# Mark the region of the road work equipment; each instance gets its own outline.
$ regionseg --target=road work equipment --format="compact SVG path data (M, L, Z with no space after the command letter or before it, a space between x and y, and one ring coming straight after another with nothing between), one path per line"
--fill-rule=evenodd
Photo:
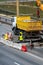
M32 37L37 36L35 37L39 36L40 32L42 29L42 21L38 20L31 19L31 17L29 16L17 16L19 17L14 17L13 21L14 19L14 22L12 24L12 28L15 35L15 33L18 34L16 33L20 34L18 33L23 32L23 37L30 37L34 36Z
M22 46L21 50L25 52L27 52L27 48L26 45L22 45Z
M40 31L42 31L42 21L38 19L39 20L33 19L29 16L16 16L18 17L13 17L12 21L13 19L12 28L12 29L15 35L15 32L17 34L18 32L18 35L21 30L23 33L24 39L25 37L30 38L28 37L32 38L30 37L38 38L36 37L41 38L40 35ZM41 10L43 10L43 6L41 5L43 5L40 0L36 0L36 2L38 6ZM39 11L38 14L39 16Z

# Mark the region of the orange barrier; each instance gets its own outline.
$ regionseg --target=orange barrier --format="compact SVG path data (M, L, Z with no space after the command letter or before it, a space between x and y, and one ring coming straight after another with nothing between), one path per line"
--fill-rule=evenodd
M22 45L21 50L25 52L27 52L27 49L26 45Z
M40 9L43 11L43 3L42 5L41 0L36 0L36 2Z

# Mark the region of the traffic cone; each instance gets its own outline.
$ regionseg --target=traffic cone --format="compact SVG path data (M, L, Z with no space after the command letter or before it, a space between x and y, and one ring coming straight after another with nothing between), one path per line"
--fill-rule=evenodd
M25 52L27 52L27 48L26 45L22 45L22 46L21 50Z

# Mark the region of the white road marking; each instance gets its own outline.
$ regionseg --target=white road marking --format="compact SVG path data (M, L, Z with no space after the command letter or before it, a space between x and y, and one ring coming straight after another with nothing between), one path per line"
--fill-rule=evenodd
M37 49L43 48L43 47L35 47L33 48L39 48Z
M15 62L13 63L16 65L21 65L19 63Z
M43 61L43 58L40 57L31 53L27 52L26 53L26 54L30 55L42 61Z

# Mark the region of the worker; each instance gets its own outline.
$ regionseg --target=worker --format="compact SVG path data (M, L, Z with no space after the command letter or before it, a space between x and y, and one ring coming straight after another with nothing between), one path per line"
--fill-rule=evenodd
M38 7L37 9L37 17L39 20L40 16L40 12Z
M18 38L20 42L23 42L23 34L24 33L20 32L19 38Z
M33 45L32 40L30 40L30 45L31 51L34 47L34 43Z
M13 38L12 33L10 31L8 36L9 40L12 40Z
M7 40L8 40L8 37L9 33L5 33L7 34L4 34L4 39Z

